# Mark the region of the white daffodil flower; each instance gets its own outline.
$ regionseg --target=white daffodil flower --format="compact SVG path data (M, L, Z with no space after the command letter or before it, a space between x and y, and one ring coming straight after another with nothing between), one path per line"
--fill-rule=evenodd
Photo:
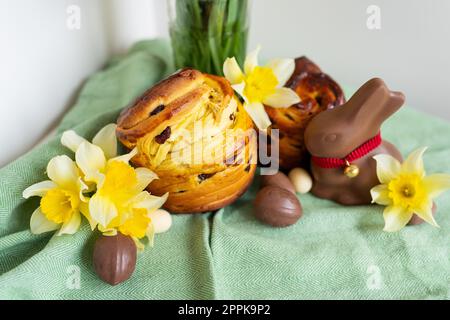
M265 130L272 124L264 108L264 105L276 108L287 108L294 104L299 103L300 99L296 92L289 88L283 87L295 70L295 61L292 59L277 59L269 61L265 66L258 66L258 55L261 47L259 47L247 55L244 65L244 73L240 68L235 58L227 58L223 66L223 71L225 76L230 82L233 88L245 101L244 108L260 130Z
M378 178L381 184L376 186L371 189L372 202L386 206L383 213L385 224L384 231L393 232L400 230L409 222L414 214L418 215L423 220L434 226L438 226L432 214L433 200L443 192L450 188L450 175L446 174L434 174L426 176L422 157L426 149L425 147L418 149L411 153L405 161L401 163L390 155L382 154L374 156L377 165L376 169Z
M134 168L128 163L137 153L136 147L128 154L117 156L117 141L115 135L115 125L108 125L97 134L91 143L72 132L67 132L63 134L64 145L76 150L75 159L78 166L84 175L84 181L96 185L96 192L89 200L89 220L92 228L98 227L101 232L108 235L113 235L120 232L133 238L139 248L143 246L138 240L146 236L151 240L154 235L152 221L150 215L164 204L169 194L158 197L149 194L145 189L153 180L158 178L154 172L146 168Z
M68 157L64 155L52 158L48 164L47 169L47 174L50 180L43 181L35 184L29 187L23 191L23 197L28 198L34 196L42 197L39 207L33 213L30 222L31 233L38 234L59 229L58 235L75 233L79 228L81 221L80 211L83 215L88 215L88 207L87 203L88 199L83 196L83 192L89 188L86 185L82 180L81 173L75 163Z

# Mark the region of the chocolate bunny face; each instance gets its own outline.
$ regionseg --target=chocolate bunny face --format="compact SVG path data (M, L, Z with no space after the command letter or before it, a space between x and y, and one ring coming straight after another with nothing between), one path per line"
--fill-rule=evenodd
M382 80L378 78L374 78L365 83L351 98L348 102L334 109L323 112L312 119L305 131L305 141L306 147L312 156L311 169L313 177L315 181L312 191L316 196L333 200L342 204L350 205L355 204L367 204L371 202L370 189L379 183L376 174L376 163L372 156L382 153L390 154L401 161L401 156L399 152L393 145L386 141L382 141L379 135L380 127L385 120L399 109L406 99L402 93L390 91Z
M381 125L384 121L401 107L405 99L403 93L390 91L382 80L378 78L374 78L365 83L351 98L348 102L341 106L325 112L321 113L312 119L308 125L305 132L305 141L307 149L312 155L320 157L333 157L342 158L369 139L373 137L379 132Z

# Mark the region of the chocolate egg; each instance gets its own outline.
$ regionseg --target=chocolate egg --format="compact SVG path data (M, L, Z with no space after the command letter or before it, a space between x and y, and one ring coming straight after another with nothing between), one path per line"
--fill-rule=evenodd
M408 223L408 225L418 225L424 222L424 220L418 216L419 215L414 214L411 219ZM432 212L433 216L435 215L437 208L436 204L433 201Z
M302 214L302 208L300 203L295 194L285 189L271 185L270 185L263 188L258 192L254 201L254 212L257 219L266 224L277 227L285 227L296 223Z
M128 279L134 271L136 263L137 248L133 240L129 237L119 233L115 236L102 236L97 239L94 247L93 258L94 270L102 280L112 285L118 284Z
M289 191L295 194L295 190L294 186L290 180L285 174L281 172L277 172L276 174L272 175L261 175L261 183L260 187L261 189L267 186L276 186Z

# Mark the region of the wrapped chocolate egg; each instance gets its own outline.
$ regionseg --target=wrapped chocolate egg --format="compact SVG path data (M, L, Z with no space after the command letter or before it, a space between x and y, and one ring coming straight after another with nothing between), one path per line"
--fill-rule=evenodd
M261 175L261 181L260 188L262 189L267 186L276 186L289 191L295 194L295 190L294 186L290 180L285 174L281 172L277 172L276 174L272 175Z
M295 194L285 189L271 185L267 185L258 192L254 202L254 214L257 219L266 224L276 227L285 227L296 223L302 215L302 208L300 203Z
M93 258L94 270L102 280L112 285L118 284L128 279L134 271L136 263L137 248L134 242L131 238L120 233L114 236L100 236L97 240L94 247Z

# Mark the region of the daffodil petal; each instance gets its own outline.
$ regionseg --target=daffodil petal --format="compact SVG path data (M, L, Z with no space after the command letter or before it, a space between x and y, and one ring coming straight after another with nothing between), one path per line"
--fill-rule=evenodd
M24 190L22 195L26 200L30 197L35 196L43 197L49 190L54 188L58 186L51 180L47 180L32 185Z
M88 192L89 188L84 182L81 177L79 177L77 183L78 188L79 192L78 191L80 199L81 200L84 202L87 202L87 198L83 195L84 192Z
M146 209L150 212L154 211L161 207L166 201L168 197L168 193L165 194L159 197L160 196L155 196L150 194L146 191L142 191L144 192L141 192L136 196L132 199L130 204L132 208L142 208Z
M105 236L116 236L118 231L114 228L103 228L103 227L99 225L98 228L101 233Z
M387 206L384 210L383 214L385 223L384 231L390 232L394 232L398 231L404 227L411 220L413 213L401 207L395 206Z
M98 172L96 172L92 177L92 181L95 181L95 183L93 183L94 187L94 190L98 190L102 188L104 184L106 178L105 174Z
M100 147L95 145L88 142L84 142L80 144L80 145L75 154L76 162L84 174L87 181L95 181L97 173L104 169L106 164L106 161L104 153Z
M136 237L132 237L132 239L134 242L138 251L140 251L144 250L145 247L140 240ZM153 246L153 242L151 242L151 245L149 241L150 246Z
M245 95L244 96L245 82L242 82L237 84L232 85L232 87L246 102L247 100L247 99Z
M407 173L414 173L419 174L422 178L425 174L423 159L423 155L424 153L427 149L427 147L422 147L412 152L403 163L401 168L402 172Z
M47 219L43 213L42 212L40 207L38 207L33 213L30 220L30 229L33 234L39 234L51 231L57 230L60 226L60 224L55 223Z
M136 155L137 155L138 151L137 147L136 147L133 149L128 153L111 159L108 161L119 161L124 162L128 164L131 159Z
M267 129L271 124L271 122L264 108L263 104L259 103L244 103L244 108L251 118L259 130L267 130Z
M401 164L398 160L391 156L386 154L380 154L373 157L377 161L376 170L379 181L383 184L387 184L388 183L399 174L401 168Z
M419 208L414 209L414 213L420 217L422 219L432 225L436 227L439 227L436 221L435 220L432 212L433 202L430 200L423 204L424 205Z
M59 186L71 190L77 190L78 179L79 179L78 169L74 161L65 155L53 157L50 161L47 166L47 174L49 178Z
M258 57L261 46L258 45L256 49L249 53L246 58L244 64L244 71L246 75L249 75L258 64Z
M78 149L79 145L83 142L87 142L87 140L77 134L75 131L71 130L66 130L62 135L60 140L62 145L68 148L74 152Z
M89 208L89 204L85 202L81 202L79 207L80 211L85 218L87 219L90 225L90 227L92 231L96 228L97 224L92 218L90 214Z
M424 187L427 191L428 195L431 199L435 198L445 191L449 189L450 189L450 175L448 174L433 174L428 176L424 177L423 182Z
M384 205L387 206L392 205L393 200L389 197L389 193L388 186L383 184L381 184L372 188L370 191L372 198L372 202L380 205Z
M105 229L109 224L118 214L117 208L112 201L105 197L96 194L89 200L89 210L92 220L100 225Z
M265 98L263 102L266 105L276 108L287 108L301 101L299 97L296 92L289 88L277 88L273 94Z
M139 192L145 189L153 180L158 179L158 177L156 173L155 173L151 170L147 168L140 167L135 169L136 175L138 182L136 189Z
M81 216L79 212L76 212L72 214L72 216L67 222L63 223L57 235L59 236L65 234L73 234L77 232L80 226L81 222Z
M269 67L274 73L279 83L279 87L283 87L292 75L295 69L295 63L294 59L273 59L266 64L266 67Z
M235 57L231 57L233 58L227 58L224 63L223 68L223 72L225 77L232 85L235 84L241 83L244 79L244 75L237 62Z
M149 246L152 247L153 247L154 243L155 229L153 223L150 223L147 229L146 234L147 237L149 242Z
M106 158L109 159L117 156L117 145L116 130L117 124L111 123L102 128L96 135L93 139L92 143L98 146L102 149L104 153Z

